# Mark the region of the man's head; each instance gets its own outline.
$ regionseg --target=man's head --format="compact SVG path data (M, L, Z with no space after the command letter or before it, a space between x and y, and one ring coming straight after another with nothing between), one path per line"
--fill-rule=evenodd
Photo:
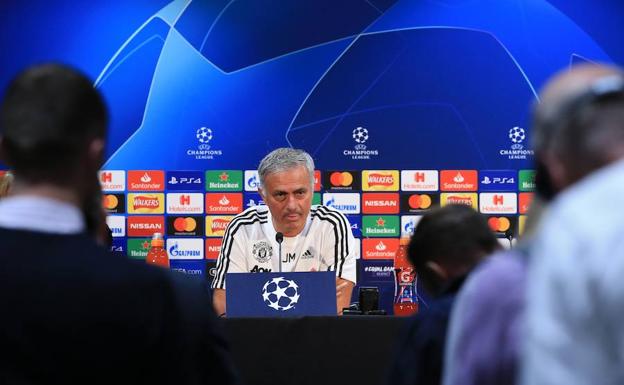
M489 227L485 218L470 207L463 205L450 205L430 211L420 220L410 241L408 248L408 259L414 266L419 278L428 292L432 295L437 295L452 281L469 273L479 261L500 247L499 243Z
M3 159L11 168L18 183L29 185L50 185L80 189L91 183L92 176L99 168L102 162L107 119L106 108L99 94L85 76L70 68L53 64L31 67L16 77L11 83L6 91L1 108L1 120L0 153Z
M541 93L541 101L534 109L533 146L536 154L537 172L536 183L540 194L547 199L596 170L624 156L624 73L618 68L595 64L577 66L568 71L562 72L549 81Z
M276 230L289 237L298 235L303 229L310 210L313 193L314 179L314 163L309 154L302 150L287 148L280 148L273 151L263 158L258 168L260 183L259 192L270 210L273 218L273 224Z

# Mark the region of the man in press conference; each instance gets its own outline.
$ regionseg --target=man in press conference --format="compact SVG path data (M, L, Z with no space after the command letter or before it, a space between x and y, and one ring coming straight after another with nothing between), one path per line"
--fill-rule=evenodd
M259 192L266 205L251 207L235 217L228 226L225 232L213 282L213 304L218 315L226 315L226 273L236 273L336 271L336 297L338 314L349 304L353 287L356 281L355 241L346 217L335 209L319 205L311 205L314 188L314 163L310 155L300 149L280 148L273 151L263 158L258 168L260 183Z

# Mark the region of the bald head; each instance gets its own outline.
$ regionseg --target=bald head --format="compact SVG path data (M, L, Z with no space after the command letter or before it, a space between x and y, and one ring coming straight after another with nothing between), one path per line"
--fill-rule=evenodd
M556 190L560 190L575 182L595 170L624 156L624 72L616 67L594 64L578 65L558 74L550 80L541 92L541 102L535 108L535 122L532 135L534 148L538 163L543 162L552 175L549 176L558 184Z

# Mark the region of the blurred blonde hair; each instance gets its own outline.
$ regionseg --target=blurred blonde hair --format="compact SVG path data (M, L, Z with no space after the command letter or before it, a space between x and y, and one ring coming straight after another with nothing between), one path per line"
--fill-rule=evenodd
M10 172L6 172L4 175L0 176L0 198L7 196L10 190L13 183L13 176Z

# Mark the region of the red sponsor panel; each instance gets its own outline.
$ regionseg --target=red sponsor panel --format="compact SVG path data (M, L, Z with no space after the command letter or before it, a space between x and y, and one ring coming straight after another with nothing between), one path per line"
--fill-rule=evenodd
M165 173L161 170L130 170L128 173L128 191L160 191L164 190L165 180Z
M400 210L399 197L399 193L362 193L362 213L367 214L398 214Z
M478 174L476 170L442 170L440 173L440 191L477 191L478 185Z
M518 205L519 213L522 214L526 214L528 211L530 206L533 199L534 193L519 193L519 200Z
M206 259L215 260L217 259L222 245L222 238L207 238L205 242L205 257Z
M128 216L127 223L127 235L131 237L150 237L156 232L165 233L165 221L163 216Z
M399 239L395 238L367 238L362 240L362 259L394 259L398 250L400 243Z
M315 170L314 173L314 191L320 191L321 189L321 173L319 170Z
M207 214L237 214L243 211L243 197L242 193L206 193L205 210Z

